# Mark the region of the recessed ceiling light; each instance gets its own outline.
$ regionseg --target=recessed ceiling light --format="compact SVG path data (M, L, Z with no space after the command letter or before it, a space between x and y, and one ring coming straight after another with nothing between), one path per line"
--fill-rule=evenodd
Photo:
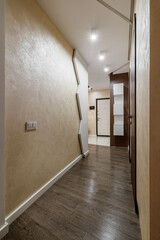
M92 90L92 87L90 86L88 86L88 90Z
M107 67L105 67L104 70L104 72L109 72L109 68Z
M90 36L90 40L93 42L97 40L98 38L97 30L96 29L92 29L91 32Z
M102 51L99 55L99 60L103 61L105 58L105 53L103 52Z

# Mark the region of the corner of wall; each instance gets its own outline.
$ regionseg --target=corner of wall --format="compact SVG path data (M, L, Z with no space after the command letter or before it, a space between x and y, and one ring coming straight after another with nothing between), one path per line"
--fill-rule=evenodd
M80 143L82 152L85 157L88 153L88 69L87 65L76 49L74 52L73 61L76 75L78 84L78 87L76 95L77 95L77 102L80 115L80 119L79 136Z
M4 224L0 229L0 239L2 239L9 231L9 225L6 221Z

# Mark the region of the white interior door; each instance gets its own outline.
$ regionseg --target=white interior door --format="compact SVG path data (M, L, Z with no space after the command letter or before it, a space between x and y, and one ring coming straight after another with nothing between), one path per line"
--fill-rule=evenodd
M110 99L106 99L108 98L104 99L97 99L97 135L100 136L110 136Z

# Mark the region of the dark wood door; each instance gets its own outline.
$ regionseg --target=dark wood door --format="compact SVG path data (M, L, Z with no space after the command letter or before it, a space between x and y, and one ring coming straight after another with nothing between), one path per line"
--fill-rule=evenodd
M128 121L126 117L129 115L129 76L128 72L126 73L115 74L111 73L110 76L110 120L110 138L111 146L126 147L128 148L129 144L129 134ZM119 83L123 83L124 85L124 136L115 136L113 132L114 126L114 111L113 113L114 106L113 84L117 84Z
M133 29L132 41L131 52L131 60L130 81L130 115L128 118L130 126L130 151L131 171L131 178L133 189L133 193L135 205L135 210L138 214L137 195L137 190L136 185L137 187L136 176L136 14L134 18Z

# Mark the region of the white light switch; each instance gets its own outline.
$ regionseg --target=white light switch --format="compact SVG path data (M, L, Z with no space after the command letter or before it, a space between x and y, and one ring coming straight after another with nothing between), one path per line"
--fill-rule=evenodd
M26 122L25 125L25 130L28 131L33 130L37 130L38 126L37 122L33 121L35 122L33 122L29 121L31 122Z

